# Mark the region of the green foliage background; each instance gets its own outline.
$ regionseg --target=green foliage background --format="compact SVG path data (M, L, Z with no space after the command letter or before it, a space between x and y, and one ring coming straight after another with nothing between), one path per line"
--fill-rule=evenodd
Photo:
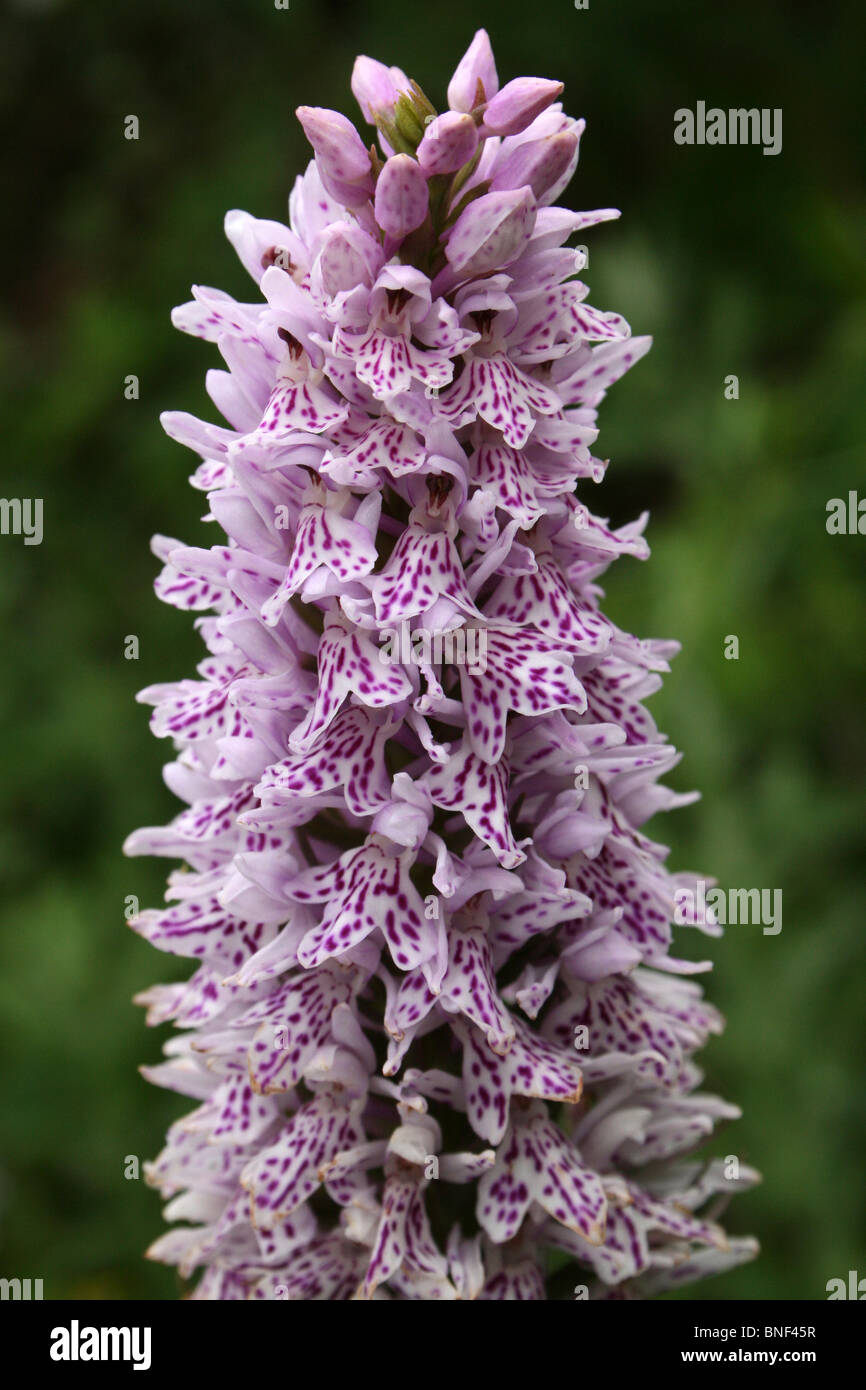
M745 1109L712 1148L760 1167L765 1184L732 1206L730 1227L761 1237L761 1260L693 1291L694 1298L822 1299L827 1279L866 1267L862 1217L863 1087L863 537L826 534L826 500L865 485L862 445L865 358L862 37L857 4L737 0L705 7L688 0L592 0L587 12L564 0L407 4L294 0L285 12L268 0L165 0L122 4L19 0L3 13L4 268L10 289L0 322L4 496L43 496L46 538L40 548L0 539L3 759L0 926L0 1274L44 1277L46 1297L175 1298L175 1273L143 1262L140 1252L161 1227L157 1196L123 1175L125 1155L154 1156L164 1128L187 1104L147 1086L135 1070L161 1047L129 999L174 967L124 928L124 897L159 902L165 864L121 858L123 835L175 812L158 772L168 750L151 738L133 693L147 683L189 675L200 651L189 620L154 600L148 538L156 530L202 544L201 499L186 486L194 459L162 436L156 416L165 407L210 413L202 379L216 352L173 332L167 315L195 280L251 295L220 226L230 206L281 218L290 182L308 156L292 111L301 102L353 109L347 82L356 51L402 65L441 103L448 75L478 24L490 29L503 77L529 72L564 78L569 112L588 118L573 205L622 207L623 221L587 234L593 304L620 310L656 347L603 405L601 446L613 465L593 507L620 522L649 506L652 560L620 562L608 583L610 615L642 636L677 636L684 650L652 711L686 756L672 783L704 790L704 801L653 826L679 866L705 870L727 886L782 887L785 925L777 938L740 926L709 947L717 965L706 983L729 1028L704 1054L709 1083ZM672 112L701 99L709 105L784 108L784 149L675 147ZM123 660L124 635L140 636L141 660ZM127 373L140 376L141 400L123 400ZM123 140L123 118L139 115L140 141ZM740 637L739 661L722 658L726 634ZM728 373L740 377L739 401L723 398Z

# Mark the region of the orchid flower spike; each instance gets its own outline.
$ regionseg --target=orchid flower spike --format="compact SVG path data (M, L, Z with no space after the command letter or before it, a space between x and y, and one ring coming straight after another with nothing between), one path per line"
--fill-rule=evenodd
M645 1298L733 1266L755 1254L754 1241L726 1236L715 1213L757 1174L691 1154L736 1108L701 1090L695 1054L723 1022L691 976L704 968L674 956L674 928L718 935L690 874L671 872L643 823L690 800L661 784L678 757L645 708L678 644L629 636L602 611L599 577L622 556L646 559L645 516L614 529L589 507L607 463L595 452L600 401L651 346L616 313L592 308L571 237L619 215L611 208L576 213L551 205L574 171L583 124L562 114L559 84L532 77L499 84L489 37L480 30L454 73L441 114L399 69L359 58L351 83L364 117L379 127L382 159L339 112L298 109L315 157L293 186L287 223L231 212L225 229L256 286L247 303L203 287L172 316L178 329L217 345L225 367L206 376L219 424L173 410L162 417L168 434L198 455L192 480L221 536L209 549L157 536L158 597L194 615L205 652L194 676L143 689L154 732L174 749L164 777L182 807L168 825L132 833L125 849L185 863L170 873L165 905L140 912L129 925L158 949L193 963L188 979L144 991L149 1023L180 1029L147 1079L189 1098L193 1112L175 1124L147 1173L173 1224L148 1253L178 1269L198 1300L523 1300Z

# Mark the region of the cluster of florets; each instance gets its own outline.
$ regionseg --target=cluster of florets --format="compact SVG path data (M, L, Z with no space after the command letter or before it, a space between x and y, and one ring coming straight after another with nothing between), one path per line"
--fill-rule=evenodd
M616 530L588 511L583 490L606 470L594 453L597 408L608 387L649 348L618 315L590 308L570 236L617 213L576 213L552 206L574 171L583 124L561 112L561 84L527 77L500 88L488 39L482 30L458 67L442 115L401 71L359 58L352 87L380 142L370 150L341 114L305 107L298 113L316 156L290 196L290 227L232 212L226 231L264 297L250 305L208 288L174 313L177 327L216 344L228 369L208 372L207 389L227 426L168 413L164 427L202 458L193 480L228 539L206 550L157 537L160 598L193 612L208 652L196 678L146 689L155 732L177 748L165 780L187 806L168 827L136 832L128 850L186 861L170 878L167 908L143 912L132 925L157 947L198 962L191 979L146 993L152 1023L173 1020L181 1031L148 1077L197 1101L148 1172L178 1224L150 1253L201 1277L195 1298L531 1299L646 1295L747 1258L752 1243L728 1240L715 1221L719 1201L754 1175L688 1156L734 1108L702 1092L692 1055L721 1024L689 976L697 968L669 955L677 892L695 881L666 871L663 850L638 829L654 813L685 801L657 783L678 759L640 702L656 688L676 644L631 638L601 613L598 578L617 556L645 557L644 519Z

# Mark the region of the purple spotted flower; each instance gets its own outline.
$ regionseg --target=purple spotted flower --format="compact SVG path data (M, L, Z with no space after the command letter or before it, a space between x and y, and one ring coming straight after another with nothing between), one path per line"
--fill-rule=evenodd
M583 124L563 114L559 84L532 77L500 84L487 34L479 31L453 77L442 113L396 68L359 58L352 83L363 114L378 130L377 154L343 115L308 106L298 112L316 155L292 191L287 225L230 212L225 229L256 286L244 302L203 287L173 317L179 329L214 343L225 364L206 376L219 424L167 413L165 430L200 456L194 478L218 535L208 550L158 536L159 597L196 615L206 654L195 677L145 689L154 733L174 745L165 780L185 807L167 827L136 831L125 848L185 863L170 874L166 905L131 922L155 947L195 962L190 978L143 994L153 1025L172 1020L180 1031L147 1077L195 1102L148 1171L173 1223L149 1253L193 1277L196 1299L539 1299L645 1297L735 1265L755 1252L753 1241L727 1237L716 1219L728 1196L757 1176L738 1164L693 1155L737 1109L702 1091L694 1054L722 1023L691 977L702 969L670 954L678 897L695 879L666 869L665 850L640 831L649 816L689 801L659 784L678 758L644 708L677 644L629 637L601 612L599 578L619 556L646 557L645 517L615 530L588 509L588 492L606 471L595 450L597 409L610 386L649 349L619 315L590 307L571 236L618 215L612 209L574 213L553 205L575 168Z

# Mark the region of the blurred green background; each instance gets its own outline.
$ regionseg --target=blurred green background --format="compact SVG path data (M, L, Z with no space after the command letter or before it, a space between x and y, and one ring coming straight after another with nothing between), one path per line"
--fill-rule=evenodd
M655 348L603 405L600 447L612 470L591 505L619 522L651 507L650 562L621 561L607 583L610 616L643 636L677 636L684 648L652 712L686 756L672 784L703 789L704 801L654 824L676 867L700 869L728 886L783 888L785 925L779 937L736 926L710 948L717 965L705 982L729 1029L702 1054L710 1085L743 1106L744 1116L711 1146L762 1169L764 1185L731 1206L730 1229L760 1236L761 1259L689 1292L697 1298L822 1299L827 1279L866 1268L863 1216L864 1088L863 831L864 537L826 534L826 501L865 485L863 436L865 359L862 18L857 5L737 0L702 8L690 0L593 0L585 12L562 0L414 4L249 0L148 0L144 5L23 0L4 7L1 53L5 300L0 331L4 496L43 496L45 537L40 548L1 538L3 763L0 929L0 1274L45 1278L45 1297L176 1297L176 1275L140 1257L161 1226L158 1196L123 1175L126 1155L154 1156L166 1125L189 1105L144 1084L136 1065L157 1059L162 1037L147 1031L130 995L172 975L172 964L125 929L124 897L159 902L166 864L121 858L120 842L134 826L163 822L176 808L158 773L168 749L151 738L136 689L189 674L201 653L189 619L156 602L148 537L157 531L202 544L201 498L186 485L194 457L163 437L156 416L167 407L214 416L202 383L217 351L173 332L168 315L196 280L251 298L253 291L221 233L223 211L234 206L281 219L290 183L308 156L292 111L301 102L354 110L347 83L356 52L404 66L440 104L451 70L480 23L492 33L502 80L526 72L564 78L568 111L588 119L572 205L622 207L623 221L586 234L592 304L621 311ZM696 103L784 109L783 152L674 145L673 111ZM139 635L140 661L123 659L125 635ZM140 377L140 400L123 399L127 374ZM139 116L140 140L123 139L126 115ZM740 637L739 661L722 656L728 634ZM739 376L739 400L724 399L727 375Z

